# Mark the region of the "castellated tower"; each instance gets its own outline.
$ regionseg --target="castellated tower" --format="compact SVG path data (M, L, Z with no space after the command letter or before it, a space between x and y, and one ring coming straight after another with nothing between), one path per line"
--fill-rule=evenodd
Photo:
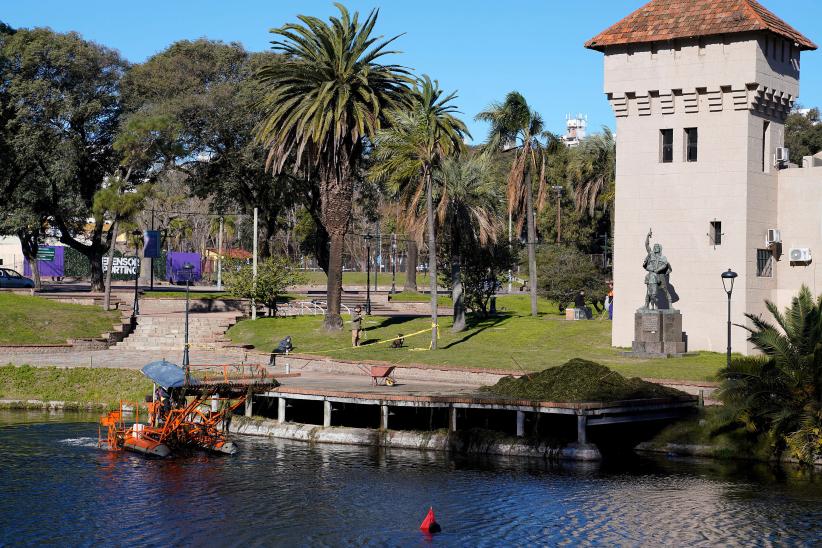
M654 0L586 43L586 47L604 52L605 92L616 116L617 155L614 254L615 307L612 341L615 346L630 347L634 336L634 313L644 302L643 264L646 233L653 228L651 243L659 242L673 269L670 277L676 308L681 311L689 350L724 351L726 344L726 298L719 275L730 267L739 274L734 287L732 321L745 324L744 312L765 313L764 299L778 300L778 264L788 259L780 255L777 242L767 242L768 230L779 227L779 177L783 166L784 121L799 93L800 51L817 49L815 44L753 0ZM741 330L736 330L734 351L746 351Z

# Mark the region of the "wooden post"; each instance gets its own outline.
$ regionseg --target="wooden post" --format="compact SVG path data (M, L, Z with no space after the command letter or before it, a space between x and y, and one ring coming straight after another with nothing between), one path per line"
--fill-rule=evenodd
M524 437L524 433L525 427L524 423L525 421L525 413L522 411L516 411L516 437Z
M278 400L278 421L281 425L286 422L286 399L281 397Z
M323 401L324 406L323 427L330 427L331 423L331 414L332 410L331 406L331 402L327 400Z
M578 444L583 445L587 444L587 415L577 415L577 424Z
M380 406L381 417L380 415L380 428L384 430L388 430L388 422L389 410L388 405L382 404Z
M245 403L245 408L244 413L246 417L252 417L253 398L253 394L250 387L247 392Z
M453 406L449 406L449 432L455 432L457 429L457 409Z

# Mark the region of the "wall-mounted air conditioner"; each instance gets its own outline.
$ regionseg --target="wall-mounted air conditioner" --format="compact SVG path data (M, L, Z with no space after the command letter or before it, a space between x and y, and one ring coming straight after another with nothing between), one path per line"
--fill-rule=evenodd
M781 234L779 229L768 229L766 237L766 245L769 246L776 243L781 243Z
M810 262L812 257L811 256L811 250L808 248L792 248L789 255L791 262Z
M775 165L778 167L786 167L790 160L790 149L782 147L777 147L775 155Z

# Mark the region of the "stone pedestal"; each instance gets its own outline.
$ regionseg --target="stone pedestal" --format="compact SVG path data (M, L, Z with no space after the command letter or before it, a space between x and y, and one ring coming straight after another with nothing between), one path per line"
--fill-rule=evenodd
M635 336L632 346L632 353L640 355L678 355L683 354L687 351L685 339L682 329L682 317L680 312L674 309L660 310L639 309L635 314Z

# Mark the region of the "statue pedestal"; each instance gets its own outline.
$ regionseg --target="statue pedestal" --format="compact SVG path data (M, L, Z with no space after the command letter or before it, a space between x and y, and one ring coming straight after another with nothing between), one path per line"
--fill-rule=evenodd
M685 354L687 350L686 339L682 330L682 317L680 312L674 309L658 310L653 310L641 308L635 312L635 339L632 345L632 354L637 355L662 356L673 356Z

